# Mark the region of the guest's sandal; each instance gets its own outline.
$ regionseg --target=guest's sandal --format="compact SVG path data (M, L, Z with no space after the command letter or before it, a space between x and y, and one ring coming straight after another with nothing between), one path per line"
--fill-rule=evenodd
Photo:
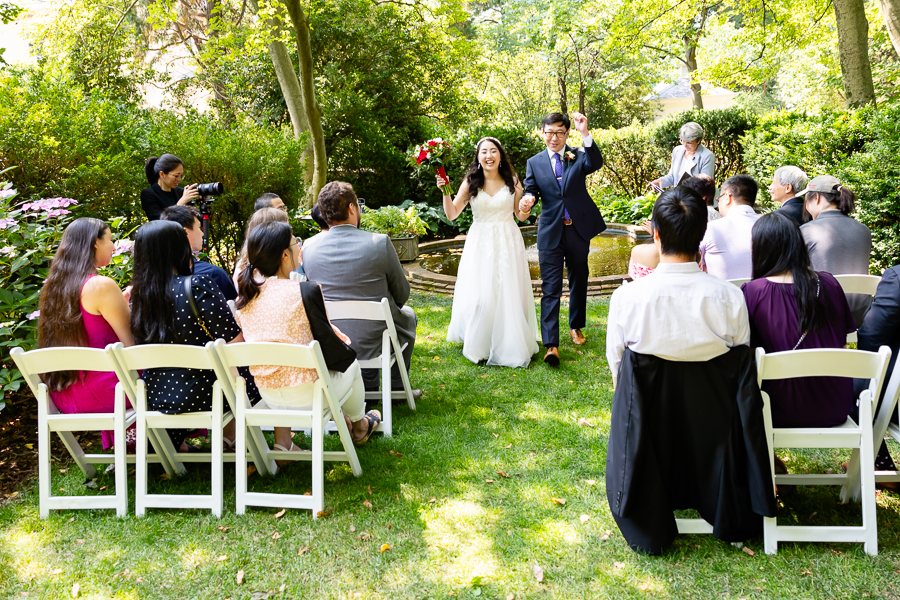
M287 448L282 445L278 444L273 444L273 450L288 452L302 451L302 449L294 444L292 439L290 447L291 448ZM275 460L276 464L279 468L284 467L289 465L296 461L286 460Z
M354 439L354 444L360 446L366 443L381 423L381 415L379 411L375 410L371 410L364 415L363 420L365 420L367 425L367 430L363 436L358 439Z

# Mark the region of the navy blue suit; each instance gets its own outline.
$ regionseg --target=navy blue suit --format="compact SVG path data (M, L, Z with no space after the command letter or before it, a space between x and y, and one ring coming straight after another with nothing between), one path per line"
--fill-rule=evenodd
M542 201L537 243L542 281L541 320L542 339L544 347L557 347L559 343L559 311L564 265L568 273L569 289L569 329L580 329L585 326L586 312L586 295L588 279L588 257L591 239L606 229L605 222L586 189L586 176L602 167L603 160L598 146L594 142L590 147L573 149L568 146L561 152L564 166L561 187L546 149L527 161L524 189ZM563 220L564 210L568 211L572 221L572 225L565 225ZM575 160L565 159L568 152L574 153Z

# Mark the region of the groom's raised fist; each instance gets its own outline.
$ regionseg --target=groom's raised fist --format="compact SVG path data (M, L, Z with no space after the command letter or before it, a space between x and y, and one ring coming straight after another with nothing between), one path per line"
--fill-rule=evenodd
M581 113L577 112L572 113L572 123L575 129L583 136L588 134L588 128L587 117Z

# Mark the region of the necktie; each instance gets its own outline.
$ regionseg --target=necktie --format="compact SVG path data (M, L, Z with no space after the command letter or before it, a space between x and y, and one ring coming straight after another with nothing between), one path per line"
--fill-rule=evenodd
M563 171L561 157L559 153L554 154L555 160L555 174L560 187L562 187L562 179ZM567 209L564 208L564 221L571 221L571 219Z

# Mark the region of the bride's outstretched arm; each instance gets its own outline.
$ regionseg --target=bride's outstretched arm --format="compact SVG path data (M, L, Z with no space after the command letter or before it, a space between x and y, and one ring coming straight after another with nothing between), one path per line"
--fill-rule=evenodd
M454 221L464 209L468 203L469 197L468 183L465 179L461 185L454 200L449 194L444 193L442 198L444 211L448 219ZM438 187L445 185L450 181L444 181L439 174L437 178Z
M523 197L524 189L520 181L516 177L515 186L514 213L516 218L520 221L526 221L530 216L531 207L529 205L527 213L520 210L523 205L520 201Z

